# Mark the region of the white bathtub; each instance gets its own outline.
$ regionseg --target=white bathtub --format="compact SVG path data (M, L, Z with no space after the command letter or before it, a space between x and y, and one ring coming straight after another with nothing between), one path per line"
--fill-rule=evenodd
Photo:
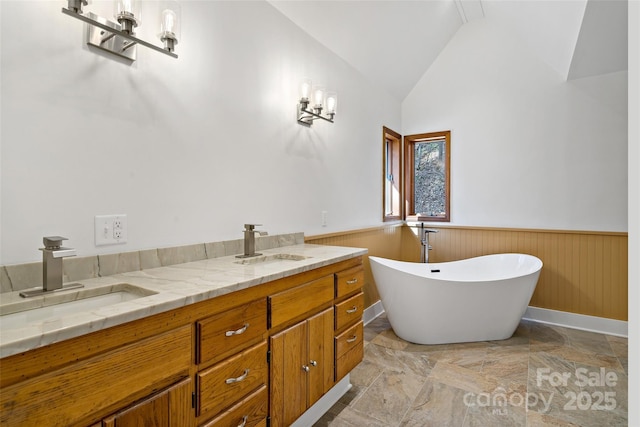
M420 344L436 344L496 340L503 340L512 336L531 299L542 267L541 260L531 255L519 254L497 254L444 263L411 263L370 256L371 269L388 319L396 335L407 341Z

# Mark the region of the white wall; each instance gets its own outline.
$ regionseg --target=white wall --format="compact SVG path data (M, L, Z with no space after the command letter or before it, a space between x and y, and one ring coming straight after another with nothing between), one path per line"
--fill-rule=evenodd
M613 231L627 231L627 71L566 82L563 77L538 57L522 40L495 21L486 18L465 24L458 32L402 104L402 130L405 135L448 129L452 131L452 158L451 219L454 224L484 226Z
M56 234L70 238L68 245L85 255L240 238L243 222L260 222L271 234L300 231L311 234L356 228L380 223L381 213L379 167L381 163L381 126L400 127L400 104L369 86L359 73L301 31L266 2L182 1L182 39L177 47L178 61L139 46L137 61L131 66L89 51L83 41L84 24L59 12L65 1L1 1L1 29L1 240L0 265L40 260L41 236ZM309 129L297 124L294 116L299 82L308 75L339 91L337 123L318 123ZM130 241L125 245L94 247L93 225L94 215L127 213ZM154 41L153 10L144 12L140 36ZM328 210L328 227L321 227L321 213ZM98 0L90 8L111 10ZM158 6L155 2L146 2L147 9Z

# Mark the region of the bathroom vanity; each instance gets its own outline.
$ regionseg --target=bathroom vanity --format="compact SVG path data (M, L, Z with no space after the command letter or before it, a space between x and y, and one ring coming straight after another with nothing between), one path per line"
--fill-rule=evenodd
M156 293L89 313L68 316L57 325L39 325L40 341L33 337L24 339L3 332L1 368L0 425L97 426L149 425L160 426L288 426L336 387L363 358L363 333L362 314L364 307L362 257L367 250L299 244L265 251L262 259L240 261L230 256L88 280L83 283L89 289L126 284ZM33 327L23 331L26 336L33 332ZM11 299L4 295L3 304Z

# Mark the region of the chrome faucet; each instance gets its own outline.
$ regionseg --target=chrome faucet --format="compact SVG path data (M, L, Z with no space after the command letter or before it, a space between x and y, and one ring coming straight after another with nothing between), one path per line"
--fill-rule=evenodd
M73 284L65 286L62 285L63 279L63 263L61 259L77 255L75 249L62 247L60 243L68 238L57 236L43 237L44 248L39 248L43 253L43 284L42 288L21 292L20 296L25 297L29 297L57 291L84 287L80 284Z
M247 258L262 255L261 253L255 253L255 235L257 232L261 237L269 234L265 231L255 230L255 227L263 225L261 224L245 224L244 235L244 254L235 256L238 258Z
M421 223L421 229L422 233L421 242L421 262L428 263L429 259L429 255L428 251L433 249L429 242L429 233L436 233L439 231L432 229L428 229L424 227L424 223Z

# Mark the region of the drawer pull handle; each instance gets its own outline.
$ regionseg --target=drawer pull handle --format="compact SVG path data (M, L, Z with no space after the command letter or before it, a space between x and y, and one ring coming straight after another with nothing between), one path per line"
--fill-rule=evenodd
M312 366L317 366L317 361L313 360L311 360L310 363Z
M357 339L357 335L354 335L350 338L346 339L346 342L349 343L355 342Z
M232 336L239 335L245 332L249 326L249 323L245 323L241 329L228 331L225 334L226 337L230 337Z
M225 380L226 385L227 384L231 384L243 381L248 375L250 370L249 369L245 369L244 373L240 376L235 378L229 378Z
M347 280L346 283L352 285L350 284L354 284L358 282L358 279L357 278L353 278L355 279Z
M310 370L309 366L305 365L303 365L302 368L305 372L309 372Z
M357 306L353 306L351 309L347 309L346 312L346 313L351 314L355 313L356 311L357 313Z
M245 427L246 423L248 419L248 415L244 415L242 419L242 423L237 426L239 427Z

